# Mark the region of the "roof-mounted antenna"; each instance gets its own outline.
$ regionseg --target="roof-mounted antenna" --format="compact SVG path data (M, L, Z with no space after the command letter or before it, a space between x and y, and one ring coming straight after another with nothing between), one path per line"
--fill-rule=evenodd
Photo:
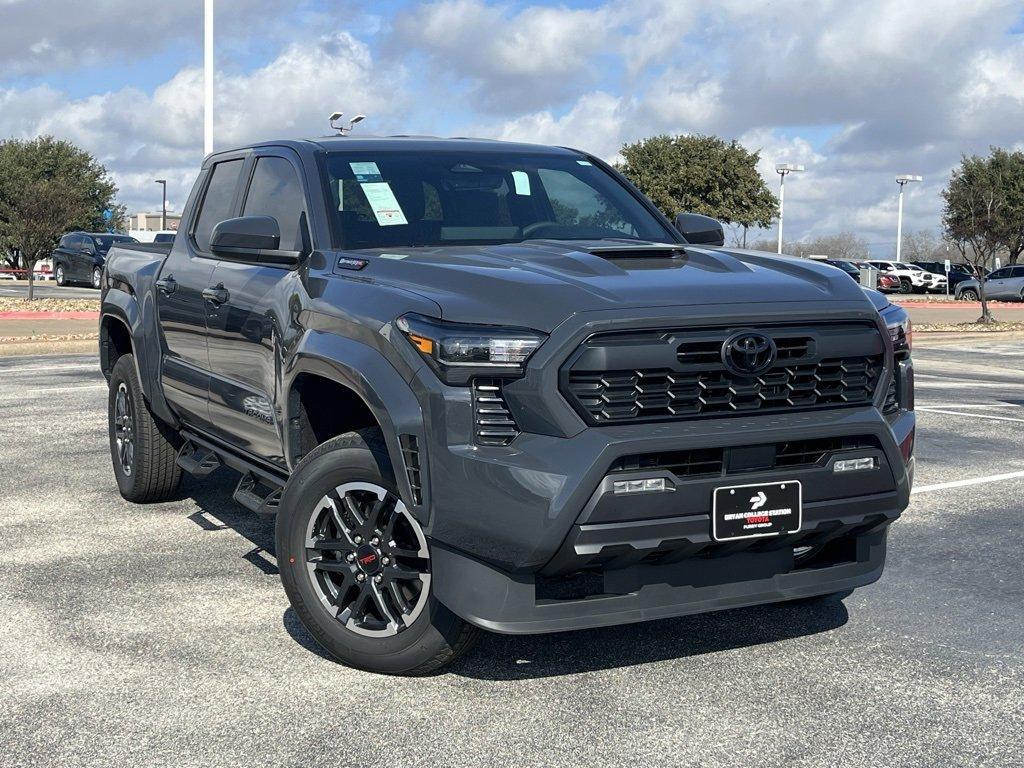
M366 119L366 115L360 114L353 117L347 126L343 126L337 123L343 116L344 112L336 111L330 115L329 119L331 128L337 131L341 135L346 135L351 132L356 124Z

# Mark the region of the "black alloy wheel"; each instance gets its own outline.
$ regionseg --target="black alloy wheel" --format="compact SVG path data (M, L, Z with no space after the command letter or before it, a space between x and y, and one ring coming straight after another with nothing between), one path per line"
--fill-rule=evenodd
M320 499L314 514L310 516L306 544L306 562L309 576L322 603L344 627L358 634L377 637L395 636L414 622L426 604L430 586L429 551L422 531L401 500L387 489L371 483L353 482L338 486Z

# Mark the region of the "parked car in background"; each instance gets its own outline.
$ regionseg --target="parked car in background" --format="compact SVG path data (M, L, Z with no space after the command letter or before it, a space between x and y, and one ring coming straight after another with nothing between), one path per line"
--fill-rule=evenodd
M859 283L861 271L854 263L845 260L825 259L822 262L840 269L847 273L853 280Z
M876 283L877 289L883 293L894 293L899 291L901 286L899 278L893 275L886 274L879 272Z
M935 274L944 275L947 279L950 289L953 290L963 281L974 279L975 275L971 273L967 265L957 264L951 264L949 271L947 273L944 262L932 261L916 261L910 263L917 266L927 271Z
M52 280L54 276L53 273L53 264L52 259L42 259L37 261L33 269L33 276L34 280Z
M931 274L918 266L904 262L873 260L869 264L884 273L892 275L898 278L900 282L899 292L907 294L934 291L945 292L946 280L944 276Z
M987 275L985 286L986 299L1008 301L1024 301L1024 265L1012 265L995 270ZM980 290L978 281L972 278L961 282L956 286L955 298L959 300L976 301L980 299Z
M107 253L115 243L138 243L136 239L127 235L104 233L71 232L62 237L52 256L54 280L61 286L76 283L87 283L98 289L101 287L102 272Z
M171 231L165 231L156 233L152 242L157 244L162 243L173 243L177 232Z

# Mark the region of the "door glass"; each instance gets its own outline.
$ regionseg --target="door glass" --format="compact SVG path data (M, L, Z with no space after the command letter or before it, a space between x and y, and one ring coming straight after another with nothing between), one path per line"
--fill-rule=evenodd
M243 211L244 216L256 215L273 217L278 223L281 235L280 250L304 251L303 223L304 197L299 180L291 163L281 157L261 157L257 161Z
M219 163L214 165L209 183L204 196L194 231L195 244L199 250L208 252L213 229L218 223L231 217L233 213L232 204L243 162L239 159Z

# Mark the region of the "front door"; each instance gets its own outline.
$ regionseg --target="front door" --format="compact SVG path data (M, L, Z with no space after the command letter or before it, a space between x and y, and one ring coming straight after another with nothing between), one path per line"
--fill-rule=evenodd
M177 238L157 280L158 313L165 344L161 373L164 394L171 407L185 424L207 431L211 428L208 405L210 376L210 362L207 339L207 318L209 303L202 293L211 286L216 262L209 250L209 242L213 227L220 221L233 216L236 209L243 159L239 158L214 164L204 176L201 197L196 203L196 213L192 216L193 226L188 237Z
M986 298L991 299L1004 299L1007 295L1007 285L1010 269L1009 267L1004 267L991 273L986 281L985 290Z
M82 235L79 248L72 258L74 262L74 279L78 281L87 282L92 282L92 269L96 252L94 240L86 235Z
M209 408L215 436L227 438L247 452L285 467L282 433L282 415L279 395L281 344L291 321L289 297L300 287L297 271L267 264L220 259L213 275L213 285L224 302L208 305L209 342L211 373ZM305 199L296 159L273 153L283 150L258 150L240 215L261 215L276 218L281 232L280 250L306 251L309 238L306 226Z

